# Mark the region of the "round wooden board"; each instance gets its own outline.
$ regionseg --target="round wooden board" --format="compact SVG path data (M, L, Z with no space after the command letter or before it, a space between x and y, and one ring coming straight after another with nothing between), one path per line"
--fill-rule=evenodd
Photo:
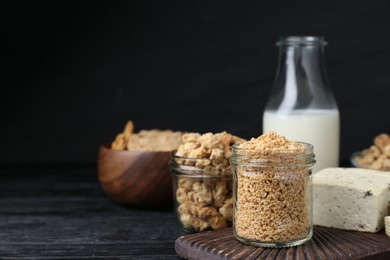
M315 227L312 239L303 245L294 247L284 248L264 248L245 245L234 238L231 227L220 231L211 231L182 236L177 239L175 243L175 249L178 256L187 259L390 259L390 240L383 232L377 233L367 233L354 231L350 231L321 227Z

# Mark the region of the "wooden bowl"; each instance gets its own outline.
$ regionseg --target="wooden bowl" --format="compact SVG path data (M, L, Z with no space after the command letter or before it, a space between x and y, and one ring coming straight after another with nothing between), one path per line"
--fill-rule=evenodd
M119 151L110 149L110 145L100 145L97 164L99 181L105 193L113 200L121 204L133 206L137 206L151 208L165 208L173 206L173 184L171 175L169 169L170 152L129 151Z

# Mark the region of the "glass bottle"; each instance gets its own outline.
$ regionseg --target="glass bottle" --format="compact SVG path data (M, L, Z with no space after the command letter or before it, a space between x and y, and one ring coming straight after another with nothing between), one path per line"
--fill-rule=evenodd
M326 44L323 37L311 36L289 36L287 37L281 37L277 45L280 49L279 56L279 63L276 78L267 103L263 116L263 133L273 130L287 137L287 139L310 143L314 146L314 152L316 155L317 163L313 170L314 173L326 167L337 167L339 163L339 147L340 125L339 112L333 95L329 86L324 61L324 47Z

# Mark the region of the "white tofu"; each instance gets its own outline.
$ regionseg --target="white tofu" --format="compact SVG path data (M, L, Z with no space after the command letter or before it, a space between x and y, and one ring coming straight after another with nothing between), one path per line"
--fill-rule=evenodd
M353 168L328 168L318 172L313 175L313 224L316 225L341 229L371 232L377 232L384 228L384 217L388 215L388 206L390 199L390 173L372 170Z

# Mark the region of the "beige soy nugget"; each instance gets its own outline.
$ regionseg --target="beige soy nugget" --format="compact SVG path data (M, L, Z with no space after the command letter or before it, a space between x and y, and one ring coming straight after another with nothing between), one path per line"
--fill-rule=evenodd
M356 161L359 166L370 169L386 171L390 171L390 135L383 133L378 135L374 138L373 143L368 149L364 149L359 155L355 156L354 160Z
M115 140L114 141L111 145L111 149L116 150L124 150L126 147L127 143L125 137L126 136L122 133L121 133L117 135Z
M125 150L126 148L131 135L132 135L134 127L134 125L132 121L128 121L126 124L124 129L123 132L117 135L116 138L110 147L114 150Z
M111 149L116 150L130 150L151 151L171 151L176 150L180 143L183 132L175 132L171 130L160 130L156 129L148 130L142 130L137 133L134 133L134 125L132 121L128 121L125 126L123 132L118 134L114 140L111 145Z
M213 166L208 170L216 170L230 166L228 162L231 157L232 145L245 141L245 139L232 135L226 132L216 133L217 134L210 133L206 133L202 135L198 133L187 133L183 134L182 138L182 142L178 148L176 154L176 156L199 159L205 159L207 160L202 160L195 166L203 168L209 166Z

